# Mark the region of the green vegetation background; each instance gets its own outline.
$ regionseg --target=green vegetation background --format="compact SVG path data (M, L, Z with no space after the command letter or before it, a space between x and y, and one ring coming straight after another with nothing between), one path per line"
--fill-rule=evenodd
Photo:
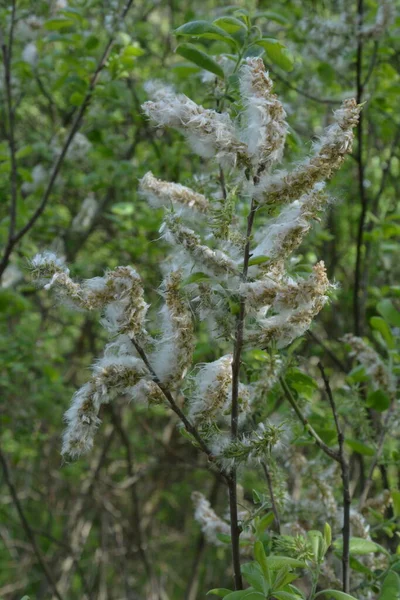
M167 81L200 103L213 106L209 90L197 68L175 54L174 28L194 18L212 19L228 9L228 1L138 0L125 19L80 130L91 144L68 155L44 213L15 249L0 289L0 442L8 460L13 481L39 547L57 582L63 575L68 557L74 557L67 598L142 598L148 575L137 543L138 509L147 555L168 599L181 600L189 581L199 575L199 599L214 585L230 585L228 548L204 547L198 525L194 522L190 494L193 489L212 496L221 515L226 511L226 496L196 452L177 431L175 419L163 407L127 406L121 401L104 413L94 452L73 464L61 464L60 443L63 416L74 390L86 380L90 363L100 354L106 338L95 317L57 306L48 293L35 289L28 276L28 259L45 248L64 253L75 277L90 278L118 265L133 264L145 280L148 296L157 309L160 266L166 250L158 235L162 212L150 208L137 192L137 180L149 170L162 179L191 184L196 174L198 191L211 168L193 155L179 133L153 129L141 114L140 105L146 99L145 82L156 77ZM16 2L19 21L32 17L29 27L20 22L15 33L13 68L19 186L18 227L22 227L40 202L57 147L61 145L82 100L121 3L72 0L64 11L57 10L57 1ZM398 303L400 213L396 205L399 194L399 140L400 40L398 19L384 39L365 41L363 77L369 77L365 93L363 155L366 164L362 188L368 197L358 312L360 333L372 337L369 321L383 297ZM277 92L287 108L291 130L286 159L302 158L342 97L356 94L356 44L353 39L339 49L327 38L325 61L309 52L312 30L300 24L315 17L327 20L338 18L339 2L302 0L251 1L241 4L250 11L271 11L257 21L265 36L281 38L294 54L295 66L290 73L270 64ZM331 205L324 230L317 224L301 252L304 268L323 258L330 278L340 284L337 293L297 352L300 368L317 378L316 357L323 357L333 382L344 390L351 365L339 337L355 330L354 281L358 231L362 207L357 157L351 157L329 187L337 201ZM52 597L25 535L4 479L0 478L0 597L7 600L28 594L33 598ZM4 85L0 84L0 242L7 243L10 164L6 134ZM325 440L334 434L333 427L325 425L328 408L315 388L310 396L313 422ZM214 350L203 333L196 351L198 361L215 359ZM84 222L81 208L86 198L96 199L96 212L90 224ZM34 38L39 54L34 65L24 60L23 50ZM246 489L266 490L257 473L248 473ZM365 11L372 23L378 2L368 0ZM7 22L8 8L0 4L0 26ZM204 45L217 53L219 43L208 40ZM396 456L389 448L386 460L396 462ZM277 392L268 400L281 406Z

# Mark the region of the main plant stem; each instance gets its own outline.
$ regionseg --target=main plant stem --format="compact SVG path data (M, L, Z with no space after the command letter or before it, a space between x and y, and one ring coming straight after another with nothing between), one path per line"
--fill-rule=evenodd
M246 308L245 303L245 298L241 296L237 320L236 331L232 367L232 397L231 420L231 437L234 442L238 436L239 390L239 378L243 345L244 324ZM242 579L240 565L239 542L239 538L241 530L238 522L237 507L237 479L236 466L234 465L230 471L231 478L228 483L230 507L231 537L232 553L234 573L235 589L239 590L243 589ZM246 243L244 251L244 256L243 269L241 278L242 282L246 282L249 264L251 235L253 226L256 209L255 201L252 199L250 210L247 221Z

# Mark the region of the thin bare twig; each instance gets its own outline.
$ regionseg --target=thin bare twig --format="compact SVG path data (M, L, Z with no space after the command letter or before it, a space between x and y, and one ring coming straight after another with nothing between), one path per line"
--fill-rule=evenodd
M359 500L359 511L363 508L369 493L373 480L373 474L376 467L378 463L383 451L383 447L389 424L393 414L397 400L393 399L392 400L391 404L386 414L378 440L377 449L373 458L365 484Z
M131 524L134 529L134 535L136 535L136 541L139 552L145 571L148 580L152 589L152 598L159 597L151 561L147 555L143 538L141 513L139 500L137 492L137 481L132 481L130 488L132 503L132 515ZM133 480L135 476L131 446L129 438L123 426L121 418L116 409L110 404L111 419L118 433L126 451L127 469L128 477Z
M170 391L160 380L150 362L144 350L132 334L130 339L136 350L151 374L153 380L159 388L168 402L169 405L182 422L187 432L191 434L201 449L207 456L210 462L215 464L215 456L203 439L196 428L187 418L176 402ZM230 480L230 475L220 467L220 472L227 481L228 483Z
M280 376L279 380L282 388L287 399L309 435L313 438L317 446L326 454L332 458L339 463L339 455L337 451L331 449L320 437L311 425L306 417L305 417L292 394L290 389L284 379Z
M202 559L206 546L206 539L204 533L201 533L198 539L194 557L192 567L185 594L185 600L196 600L197 596L199 579L200 568ZM220 486L221 480L216 476L209 498L209 500L211 507L215 504Z
M280 521L278 509L276 504L271 475L266 461L262 461L261 463L266 479L270 496L272 511L274 515L275 525L277 533L280 534Z
M307 335L312 338L315 342L321 346L321 347L336 365L339 369L347 375L348 371L343 363L329 347L325 345L325 344L315 333L308 329Z
M10 29L7 43L0 31L1 42L1 46L4 68L4 83L6 99L6 107L8 126L7 138L9 147L11 164L10 177L10 188L11 192L10 209L10 216L8 238L5 248L5 254L12 247L13 239L15 234L17 214L17 203L18 199L17 178L18 176L17 169L15 137L15 111L13 105L11 75L11 70L13 43L16 12L16 1L13 0L12 4Z
M272 73L275 78L282 82L284 85L290 89L314 102L323 104L332 105L340 105L342 102L342 100L338 100L321 98L315 96L304 90L298 88L288 81L288 80L272 69L270 65L268 65L268 69L270 73Z
M345 456L344 445L345 438L340 423L335 401L332 392L329 381L326 375L323 365L320 361L318 365L324 384L326 392L331 408L334 419L339 448L339 461L343 485L343 527L342 534L343 540L342 563L342 585L344 593L348 593L350 589L350 513L351 499L349 485L350 485L349 464Z

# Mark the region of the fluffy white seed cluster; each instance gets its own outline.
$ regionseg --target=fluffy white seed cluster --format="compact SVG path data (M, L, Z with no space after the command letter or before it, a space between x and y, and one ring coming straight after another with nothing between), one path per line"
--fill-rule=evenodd
M209 208L209 202L204 195L194 191L190 188L182 185L161 180L155 177L149 170L139 182L141 192L147 199L151 206L160 207L170 207L171 204L196 210L205 213Z
M194 347L194 334L192 318L188 304L182 296L181 292L182 276L181 271L172 271L164 282L162 293L166 302L161 310L161 323L162 335L160 339L156 341L156 349L150 359L156 370L158 378L172 390L176 390L180 385L192 363Z
M252 158L252 163L257 166L258 173L265 169L271 168L273 164L281 161L286 138L288 125L285 120L286 114L281 103L272 91L273 83L265 69L262 58L249 58L241 68L240 79L240 90L245 106L245 124L243 128L243 138L247 145L249 154Z
M344 101L340 109L334 112L334 123L325 130L318 143L314 144L314 152L312 156L303 162L291 172L281 171L275 173L262 175L258 184L255 189L255 195L260 203L276 205L282 203L287 203L303 194L312 190L316 183L331 178L343 163L345 156L351 152L354 137L353 130L357 124L361 108L353 98Z
M219 517L212 508L209 501L199 492L192 492L192 500L195 508L195 512L194 516L196 521L199 523L207 541L215 545L223 545L223 542L218 539L217 534L230 535L230 525Z
M322 182L316 184L307 194L301 194L299 198L283 208L278 216L268 221L265 227L258 231L255 236L255 240L257 244L252 254L253 258L259 256L267 257L269 259L263 265L263 270L275 267L292 254L300 245L312 226L313 221L318 220L319 213L328 204L328 197L324 189L326 185Z
M303 281L295 282L287 282L271 292L271 288L266 288L269 294L267 310L278 311L271 316L262 317L258 319L255 327L247 329L246 338L247 342L252 346L256 345L263 348L273 345L278 349L289 345L293 340L302 335L309 327L313 319L317 315L328 300L327 293L331 286L327 278L323 261L314 266L312 275ZM263 303L265 299L265 288L261 287L258 293L251 289L253 303L258 299Z
M159 127L169 126L182 131L186 136L194 151L205 158L216 158L221 164L226 165L246 164L248 161L246 145L238 139L235 126L227 113L218 113L214 110L205 108L197 104L183 94L175 94L170 87L158 87L155 93L155 100L146 102L143 106L144 113Z
M31 263L32 273L35 279L44 285L45 289L54 288L59 297L84 310L103 310L102 324L112 335L127 334L142 335L144 330L144 323L148 308L147 304L144 300L144 293L140 277L132 267L120 267L108 272L102 277L97 277L78 283L74 282L69 275L69 269L65 267L62 260L52 253L48 252L35 256Z
M191 397L189 415L194 422L211 422L215 420L227 402L232 380L232 355L226 355L215 361L202 365L197 374L194 381L194 391Z
M137 383L146 373L147 369L141 360L132 356L124 356L116 357L105 357L94 365L92 379L77 391L73 398L72 404L64 416L67 425L63 438L62 454L76 457L91 450L96 431L101 421L98 416L102 404L110 403L116 396L128 395Z
M146 401L150 404L161 404L164 400L163 392L153 379L145 363L138 357L132 339L150 347L153 343L145 329L145 322L148 306L144 300L144 293L140 278L132 267L118 267L104 275L78 283L70 279L69 270L55 254L49 252L36 256L32 261L32 275L47 289L54 288L59 296L75 306L85 310L100 310L103 315L101 322L113 338L105 347L104 357L93 366L91 380L75 393L70 409L65 416L67 424L61 453L75 457L92 449L94 436L100 422L99 414L101 406L121 396L139 403ZM151 358L157 366L159 379L176 390L191 364L193 351L193 331L192 318L186 303L181 296L181 277L179 272L172 272L166 279L163 289L165 305L162 311L162 335Z
M221 250L217 249L212 249L207 245L203 244L200 237L191 229L182 224L181 219L174 213L168 213L165 218L164 225L166 239L176 244L176 246L184 249L189 256L203 271L212 275L218 276L239 274L239 269L237 263Z
M163 271L166 275L160 291L164 304L155 319L155 339L148 334L148 309L140 276L132 267L118 267L102 276L80 282L73 281L63 262L53 254L46 253L32 260L32 273L47 289L52 288L63 300L84 310L100 310L102 323L112 337L102 360L94 365L91 380L78 391L66 416L67 424L63 452L75 456L91 448L101 406L121 395L138 402L163 403L165 389L178 396L184 388L192 393L187 402L189 419L206 438L218 461L227 469L233 464L260 460L274 448L280 448L284 427L270 423L254 425L248 417L254 402L261 403L279 375L283 362L277 357L267 365L259 384L238 382L239 437L232 440L229 429L232 400L232 355L227 353L191 373L195 344L193 312L210 327L210 333L217 349L222 338L230 344L235 337L240 304L245 303L244 342L247 347L275 351L286 346L305 332L327 301L330 287L323 262L318 262L308 278L295 278L286 273L286 261L299 246L328 201L323 180L332 176L350 151L360 108L354 100L347 100L334 115L334 121L315 146L313 155L290 172L270 171L282 159L287 131L284 108L272 90L272 82L260 58L250 58L238 71L243 112L235 119L199 105L168 87L157 85L148 87L153 97L142 108L156 125L174 127L184 132L195 151L219 163L218 183L202 184L210 199L218 197L218 210L214 209L205 195L180 184L159 180L149 170L140 181L140 190L151 206L167 208L161 231L172 249ZM243 200L253 200L258 210L268 204L266 224L250 237L251 260L246 278L243 274L243 253L247 233L240 229ZM218 521L205 500L196 495L196 509L206 528L215 532ZM191 229L184 221L191 218Z

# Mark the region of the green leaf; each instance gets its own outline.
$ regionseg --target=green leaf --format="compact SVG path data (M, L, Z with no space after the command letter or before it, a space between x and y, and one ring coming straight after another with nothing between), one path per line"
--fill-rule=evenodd
M121 202L113 205L111 210L114 213L121 216L128 216L133 214L135 210L133 203L129 202Z
M98 37L92 34L87 39L85 44L85 48L90 51L94 49L99 45L100 41Z
M400 600L400 578L398 574L393 571L389 571L384 580L378 600Z
M389 327L385 320L380 317L372 317L370 320L371 327L380 333L385 341L388 348L393 349L395 346L393 337Z
M276 556L272 555L267 558L268 563L268 567L272 570L278 570L284 566L288 566L294 568L306 568L307 564L302 561L288 557L282 556Z
M311 377L298 369L294 368L288 370L286 376L286 381L290 387L301 393L305 391L311 390L318 389L318 385L316 381Z
M400 515L400 491L398 490L392 490L391 493L393 504L393 509L395 517L399 517Z
M30 155L33 151L33 149L32 145L28 145L19 149L16 153L16 159L20 159Z
M354 556L350 556L350 561L349 561L351 569L352 569L363 574L369 576L367 577L372 577L373 575L372 571L357 559Z
M71 94L69 101L74 106L79 106L82 104L85 97L85 95L79 92L73 92L75 93Z
M64 28L69 28L75 25L75 21L73 19L69 18L70 19L58 17L57 18L53 18L48 20L44 24L45 29L52 31L57 30L66 29Z
M257 541L254 546L254 556L261 569L266 581L270 586L271 582L271 578L269 566L269 561L266 555L263 543L261 541Z
M187 278L183 281L183 285L187 285L200 282L201 281L205 281L210 280L210 276L202 272L197 272L193 273Z
M299 578L298 574L290 571L290 567L286 566L281 568L276 574L275 580L273 584L273 588L272 588L274 592L279 590L284 591L288 584Z
M327 523L325 523L324 528L324 539L326 546L327 550L329 548L332 542L332 533L330 525Z
M289 592L283 591L279 591L275 592L274 590L273 597L277 600L302 600L301 597L296 594Z
M68 18L76 20L81 22L85 21L83 16L78 9L72 8L73 7L69 7L65 9L61 11L60 10L61 14Z
M224 543L229 544L231 543L231 537L229 534L220 533L220 532L215 534L218 540Z
M288 24L289 24L289 20L287 18L280 14L273 11L260 11L262 12L257 12L255 16L258 18L263 17L268 19L279 23L283 25Z
M249 261L249 266L252 266L260 264L267 262L270 258L269 256L261 255L253 257Z
M131 44L130 45L126 46L123 51L122 56L129 57L137 57L142 56L145 52L139 45Z
M274 515L272 511L270 511L260 519L256 526L257 532L258 533L260 534L272 524L274 520Z
M327 589L329 590L324 590L318 593L313 597L316 598L322 595L326 595L327 596L335 599L336 600L357 600L355 597L343 592L335 590L331 590Z
M252 489L253 501L256 504L258 504L262 502L262 499L258 491L254 489Z
M348 447L358 453L362 455L369 456L374 456L375 452L374 448L372 448L362 443L357 440L351 439L346 439L345 442Z
M317 530L311 530L307 532L307 536L310 542L316 562L319 562L322 557L323 541L323 537L321 532Z
M213 73L224 80L224 73L221 67L215 60L210 57L205 53L196 48L193 44L180 44L176 49L176 53L183 57L192 62L203 69Z
M390 299L384 299L377 304L377 310L386 321L392 326L396 327L400 327L400 313L394 306Z
M261 566L256 562L249 562L241 565L241 571L244 577L249 584L256 590L260 592L266 593L268 588L268 584L265 580Z
M256 44L264 49L266 53L268 58L275 64L279 67L286 71L291 71L293 68L294 61L292 56L290 52L281 42L276 39L272 38L263 38L254 42Z
M213 21L213 25L215 25L230 34L236 33L236 32L241 30L246 31L246 27L244 23L240 20L233 17L228 16L226 17L222 17L217 19Z
M189 22L175 30L175 34L179 36L202 37L208 39L216 39L226 41L230 43L234 42L233 38L223 29L208 21L200 20Z
M265 595L256 591L251 588L246 589L248 590L242 590L235 592L229 594L229 595L225 596L226 600L265 600Z
M388 409L390 404L390 398L381 390L376 390L367 395L366 404L369 408L382 412Z
M216 588L209 591L208 591L206 595L210 595L213 594L219 597L223 597L222 598L226 597L226 595L231 593L233 591L225 588Z
M363 538L351 537L350 540L350 555L364 555L375 552L381 552L385 554L389 554L387 550L378 544L370 540L367 540ZM341 538L334 542L334 546L337 551L342 552L343 542Z

